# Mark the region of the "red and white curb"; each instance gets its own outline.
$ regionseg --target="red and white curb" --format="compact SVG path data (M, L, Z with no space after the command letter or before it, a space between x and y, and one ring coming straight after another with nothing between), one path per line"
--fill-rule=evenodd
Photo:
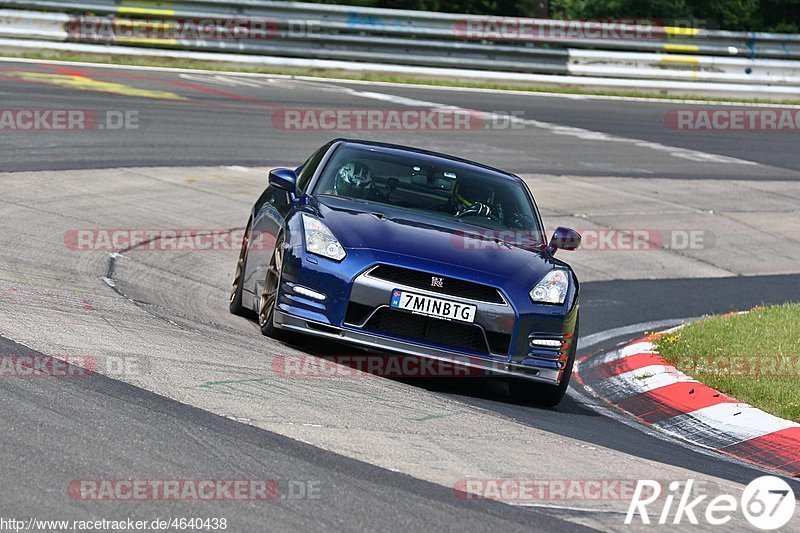
M682 439L794 477L800 477L800 424L776 417L708 387L678 370L660 356L652 343L654 336L648 336L606 353L582 358L577 362L575 374L577 381L592 393L650 426Z

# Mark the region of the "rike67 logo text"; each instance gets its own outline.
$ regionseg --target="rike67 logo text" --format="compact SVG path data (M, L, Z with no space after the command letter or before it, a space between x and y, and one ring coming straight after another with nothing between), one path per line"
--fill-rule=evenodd
M726 494L718 495L712 498L707 494L697 494L693 479L683 483L676 481L669 483L666 494L660 482L652 480L638 480L624 523L629 525L639 520L642 524L656 523L660 525L689 523L696 526L703 519L705 523L715 526L725 526L740 512L752 526L762 530L774 530L782 527L789 522L794 514L796 503L794 492L789 484L782 479L774 476L762 476L749 483L745 488L740 498Z

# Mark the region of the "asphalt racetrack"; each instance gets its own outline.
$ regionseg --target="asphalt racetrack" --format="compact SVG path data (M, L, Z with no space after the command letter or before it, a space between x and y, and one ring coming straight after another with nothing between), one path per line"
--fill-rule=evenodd
M558 407L546 410L513 403L502 383L484 379L289 378L273 372L276 356L348 353L346 347L311 341L287 345L261 336L255 323L227 313L227 294L238 250L163 251L139 247L113 256L106 250L80 250L68 236L77 229L206 228L228 235L242 227L271 167L298 165L317 147L335 136L361 137L434 149L508 169L528 180L550 231L561 224L592 232L617 228L645 228L662 232L702 232L704 246L643 251L606 250L562 252L581 278L581 355L612 347L654 327L699 316L800 299L800 155L797 131L684 131L668 127L671 111L736 107L566 96L451 90L312 79L93 67L72 64L0 61L0 94L3 110L80 110L97 120L73 131L7 130L0 133L0 354L65 358L87 356L98 362L101 373L66 379L0 379L0 403L3 407L0 516L22 519L225 518L231 531L621 530L629 500L512 502L464 499L454 488L464 479L615 480L698 480L711 494L736 493L763 470L660 436L605 408L600 401L575 387ZM81 501L68 489L78 480L269 479L281 485L281 496L272 501ZM484 117L479 126L463 131L339 131L293 128L280 118L289 110L444 109L470 109ZM736 517L729 527L746 530L749 524Z

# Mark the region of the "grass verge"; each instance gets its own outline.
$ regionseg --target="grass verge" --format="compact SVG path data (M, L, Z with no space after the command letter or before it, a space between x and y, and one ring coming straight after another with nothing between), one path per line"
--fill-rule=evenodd
M437 86L501 90L509 90L559 94L567 94L641 98L657 100L661 99L718 102L795 105L800 104L800 100L775 100L666 94L629 91L609 91L571 86L538 86L521 83L497 83L460 79L413 76L377 73L365 73L340 70L260 67L234 63L167 58L154 58L150 57L67 52L45 51L30 52L21 49L8 53L0 52L0 56L33 59L87 62L103 64L113 64L221 71L315 77Z
M655 342L660 354L675 367L713 388L782 418L800 422L800 304L786 304L770 307L758 307L747 313L707 318L690 324L669 335L664 335Z

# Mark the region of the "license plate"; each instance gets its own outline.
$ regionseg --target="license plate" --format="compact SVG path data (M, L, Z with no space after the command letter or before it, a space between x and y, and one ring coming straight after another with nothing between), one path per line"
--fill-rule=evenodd
M390 307L394 308L409 311L413 313L432 317L444 320L454 320L471 323L474 321L477 308L475 305L461 303L399 290L395 288L392 292Z

